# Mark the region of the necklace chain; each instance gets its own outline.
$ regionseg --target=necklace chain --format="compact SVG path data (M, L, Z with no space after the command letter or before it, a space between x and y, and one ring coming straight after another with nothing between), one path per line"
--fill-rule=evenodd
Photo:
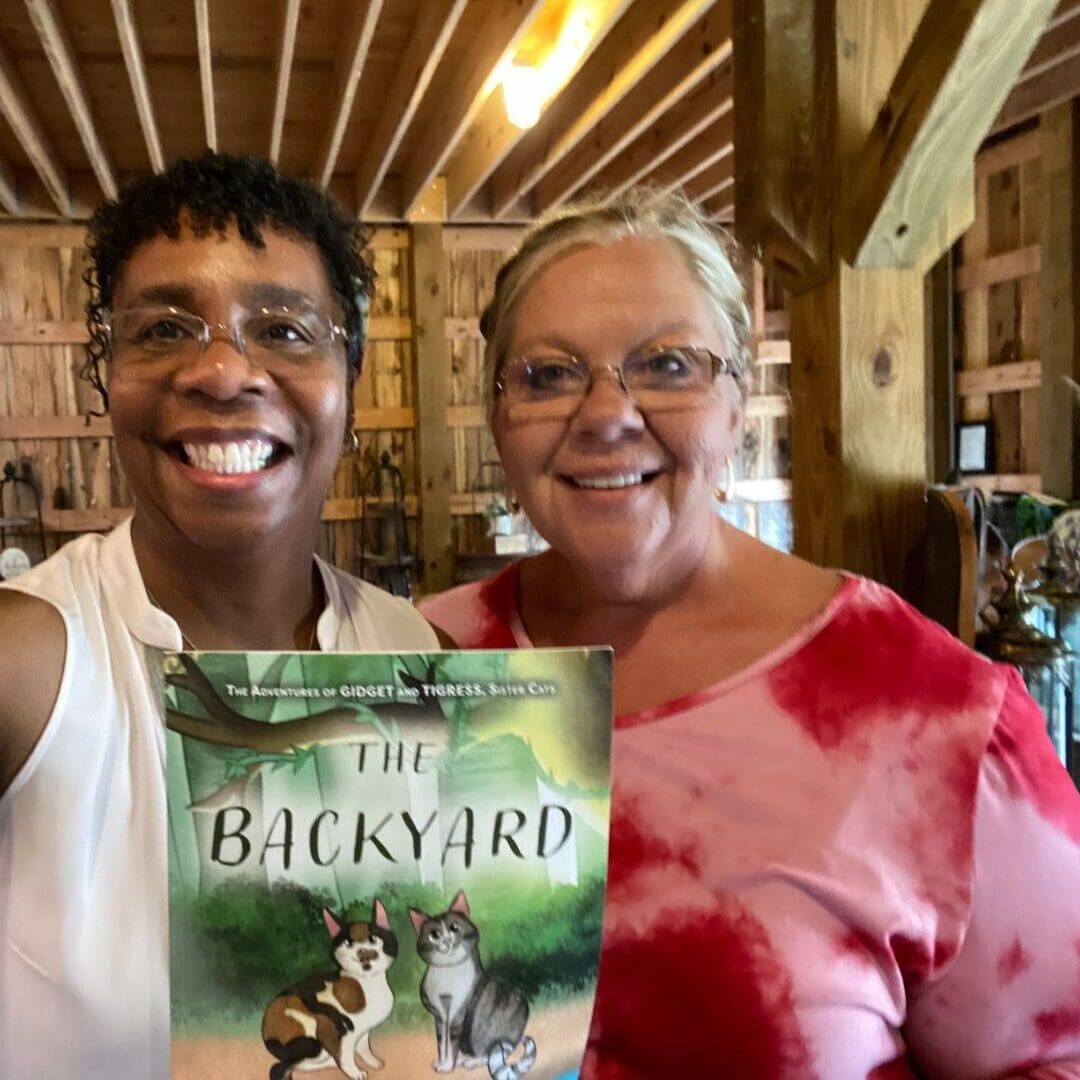
M196 652L205 651L198 648L187 635L176 618L170 615L180 632L183 649L187 651ZM319 619L317 615L313 622L307 646L307 651L315 651L317 644L317 631ZM146 594L152 606L166 614L169 614L156 598L144 581Z

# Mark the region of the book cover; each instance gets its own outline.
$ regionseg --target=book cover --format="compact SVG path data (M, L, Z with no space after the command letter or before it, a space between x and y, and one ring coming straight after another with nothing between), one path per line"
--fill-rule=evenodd
M570 1080L579 1074L595 995L606 874L611 748L611 653L604 648L414 654L177 653L164 658L168 798L172 1076L178 1080L277 1080L305 1076L417 1080L434 1074L462 1078Z

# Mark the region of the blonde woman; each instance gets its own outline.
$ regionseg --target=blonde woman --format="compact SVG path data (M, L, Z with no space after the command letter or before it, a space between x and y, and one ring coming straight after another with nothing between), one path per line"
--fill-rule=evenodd
M552 548L481 582L430 599L424 613L466 647L613 645L615 653L616 722L609 891L597 1008L584 1077L594 1080L673 1077L795 1078L1080 1076L1080 802L1016 673L973 654L877 583L815 567L766 547L717 516L713 495L737 446L744 399L748 321L741 287L724 245L690 205L677 196L641 191L565 210L537 225L503 269L483 322L491 425L513 493Z

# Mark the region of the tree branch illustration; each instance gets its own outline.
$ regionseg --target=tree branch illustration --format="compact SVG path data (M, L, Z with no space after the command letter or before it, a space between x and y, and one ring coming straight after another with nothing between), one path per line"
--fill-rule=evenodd
M246 748L265 753L288 753L294 749L355 740L359 732L373 723L363 719L362 712L369 712L385 724L396 721L408 723L411 738L429 741L445 726L445 720L437 703L378 703L360 708L334 707L322 712L275 723L252 720L230 707L196 663L191 659L177 657L185 670L167 673L166 683L187 690L197 697L210 719L205 720L171 708L166 709L167 728L182 735L213 744Z
M408 702L380 702L358 708L337 706L318 713L276 723L253 720L232 708L222 697L211 681L191 658L178 656L174 660L181 669L167 672L165 678L169 685L190 691L200 702L209 720L166 706L166 727L180 735L207 743L252 752L256 759L245 765L243 775L234 777L190 805L196 810L212 810L242 797L248 785L268 765L264 755L280 755L283 762L291 756L299 761L303 751L318 746L354 742L364 731L377 732L396 729L397 724L403 723L410 742L420 741L438 745L448 741L448 724L436 699L423 697L415 704ZM375 719L365 720L364 713L372 714Z

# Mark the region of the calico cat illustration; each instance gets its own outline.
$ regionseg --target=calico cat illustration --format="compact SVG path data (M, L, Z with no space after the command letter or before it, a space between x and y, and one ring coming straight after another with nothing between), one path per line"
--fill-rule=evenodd
M371 1032L390 1015L395 1001L385 975L398 954L398 941L390 929L385 907L375 898L371 921L346 924L324 908L323 920L331 937L330 954L338 969L332 973L309 976L275 996L265 1011L261 1035L267 1048L278 1060L269 1071L270 1080L289 1080L295 1071L311 1071L335 1065L350 1080L366 1080L367 1073L357 1065L356 1055L369 1067L379 1069L384 1063L372 1052L369 1041Z
M529 1004L519 991L500 982L484 972L479 955L479 931L469 917L469 907L464 892L458 892L446 913L434 916L410 907L410 918L417 935L417 951L427 966L420 988L421 1001L435 1019L438 1059L432 1064L435 1072L449 1072L456 1068L472 1069L486 1067L492 1080L514 1080L530 1071L536 1059L536 1042L524 1034L529 1014ZM507 1061L520 1044L523 1054L515 1065Z

